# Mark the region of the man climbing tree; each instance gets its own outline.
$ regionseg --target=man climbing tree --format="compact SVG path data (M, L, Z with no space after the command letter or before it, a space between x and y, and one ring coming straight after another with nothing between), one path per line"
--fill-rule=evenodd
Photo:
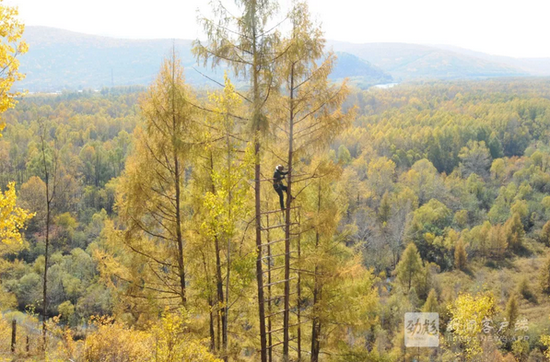
M284 191L288 193L288 189L287 188L282 182L282 181L288 173L288 171L284 173L284 166L282 165L278 165L275 170L273 177L273 187L279 196L279 198L281 210L285 209L284 197L283 192Z

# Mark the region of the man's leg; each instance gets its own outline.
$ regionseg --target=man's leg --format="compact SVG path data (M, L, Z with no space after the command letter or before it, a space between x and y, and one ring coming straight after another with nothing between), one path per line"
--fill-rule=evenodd
M276 191L279 196L281 210L282 209L283 211L284 207L284 198L283 191L280 186L274 186L275 191Z
M280 195L281 205L281 209L285 209L286 208L286 204L284 202L284 198L283 191L287 193L287 197L288 195L288 190L287 186L283 185L280 185Z

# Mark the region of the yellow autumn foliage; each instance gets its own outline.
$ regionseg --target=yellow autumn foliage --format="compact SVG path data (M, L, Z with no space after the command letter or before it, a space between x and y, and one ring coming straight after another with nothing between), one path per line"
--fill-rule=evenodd
M496 312L496 307L494 297L489 293L474 295L464 293L459 295L453 304L448 307L452 317L447 330L452 330L453 334L458 337L464 346L463 355L468 360L473 360L482 352L480 335L481 335L484 321L489 320L493 317Z
M83 361L87 361L138 362L145 362L151 360L151 352L153 348L153 340L150 333L143 331L138 331L110 318L99 318L92 323L96 330L87 336L84 345Z
M8 245L16 243L22 243L22 238L20 232L20 230L24 228L25 222L34 216L34 214L20 208L16 206L16 200L17 200L15 188L15 182L8 183L8 190L4 193L0 192L0 242Z
M0 44L0 113L4 112L8 109L13 107L16 103L15 97L19 96L21 92L9 92L14 82L23 79L24 75L18 71L19 63L17 56L27 52L28 48L27 44L21 39L24 29L24 25L17 19L18 11L16 7L4 6L0 0L0 34L3 41ZM0 121L0 133L6 125Z
M159 322L145 330L138 330L127 326L121 322L109 317L103 317L95 319L92 324L95 330L86 337L81 357L81 361L144 362L193 362L197 361L206 362L222 362L209 352L207 344L196 338L187 330L187 318L185 312L171 312L165 311Z

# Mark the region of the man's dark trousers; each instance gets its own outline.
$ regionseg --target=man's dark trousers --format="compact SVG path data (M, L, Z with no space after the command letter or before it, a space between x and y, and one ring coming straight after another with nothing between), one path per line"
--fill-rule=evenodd
M279 196L281 210L283 210L285 209L284 200L284 196L283 192L285 192L287 191L287 187L285 185L281 184L274 184L273 186L275 190Z

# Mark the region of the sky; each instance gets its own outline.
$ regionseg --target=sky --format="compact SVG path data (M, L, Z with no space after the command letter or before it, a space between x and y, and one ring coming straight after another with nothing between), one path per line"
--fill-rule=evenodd
M550 57L550 25L548 19L550 8L549 0L386 0L309 0L310 12L321 23L327 39L359 43L382 42L398 42L429 45L446 44L491 54L518 57ZM6 0L3 4L18 6L21 20L28 25L42 25L91 34L127 38L172 38L194 39L202 37L201 29L197 23L197 9L208 15L209 0ZM287 7L292 0L280 0L281 8Z

